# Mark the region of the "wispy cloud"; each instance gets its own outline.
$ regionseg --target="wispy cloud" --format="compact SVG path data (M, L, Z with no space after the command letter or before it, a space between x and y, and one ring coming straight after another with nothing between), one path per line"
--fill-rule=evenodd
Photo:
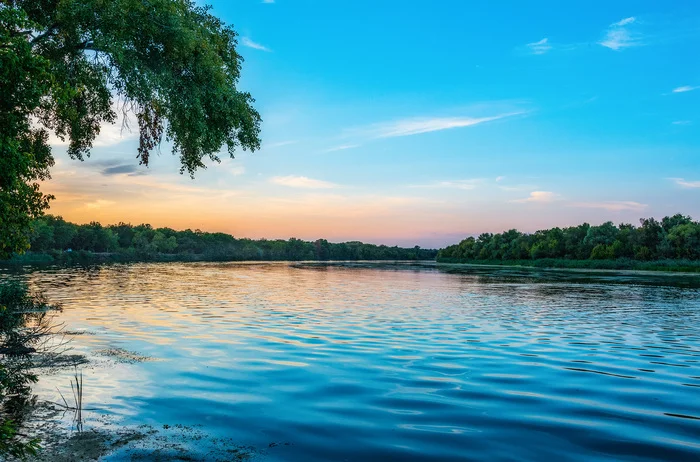
M246 171L244 166L240 165L235 165L230 169L230 173L234 176L239 176L244 174L245 172Z
M700 181L688 181L682 178L667 178L672 181L673 181L678 185L687 188L700 188Z
M636 21L636 18L634 17L627 17L629 18L625 18L613 24L612 26L620 27L625 26L629 24L631 24Z
M530 193L529 197L521 199L514 200L511 202L522 203L534 202L537 203L545 203L554 201L559 198L559 195L549 191L534 191Z
M309 178L304 176L298 176L290 175L288 176L276 176L271 178L270 182L280 185L294 188L313 189L328 189L337 187L338 185L333 183L321 180Z
M360 146L359 144L348 144L346 145L342 145L330 148L323 151L327 153L339 151L356 148Z
M251 39L248 37L242 37L241 40L241 44L244 46L255 49L267 52L273 51L269 48L259 43L255 42Z
M632 201L605 201L601 202L591 202L573 203L572 206L577 207L585 208L602 209L610 211L622 211L627 210L640 211L645 209L648 205Z
M689 86L685 85L687 86L681 86L673 89L672 92L675 93L683 93L692 91L697 89L700 88L700 87L696 86Z
M466 190L472 190L476 188L479 183L483 182L483 179L466 179L464 180L459 180L441 181L433 183L421 185L414 185L411 187L418 188L448 188Z
M500 182L506 178L505 176L497 176L495 180L496 182Z
M673 121L672 124L675 125L691 125L691 121L687 120L679 120L677 121Z
M275 3L275 0L262 0L262 3L267 4L271 4Z
M496 116L476 118L472 117L453 117L431 118L420 118L404 119L386 123L375 125L372 131L375 138L386 138L408 136L450 129L467 127L501 119L525 113L522 111L496 115Z
M131 176L146 175L147 173L145 168L141 167L131 164L124 164L120 165L116 165L107 167L102 170L101 173L106 176L118 175L123 174Z
M621 20L610 25L606 31L604 37L598 44L616 51L618 51L628 47L637 46L642 44L638 33L632 32L628 26L629 26L636 22L636 17L629 17Z
M548 38L544 38L536 42L530 43L529 42L526 46L529 50L531 54L540 55L546 53L552 49L552 45L549 43Z
M298 141L296 140L286 140L288 141L283 141L266 144L263 144L263 148L274 148L281 147L298 143Z

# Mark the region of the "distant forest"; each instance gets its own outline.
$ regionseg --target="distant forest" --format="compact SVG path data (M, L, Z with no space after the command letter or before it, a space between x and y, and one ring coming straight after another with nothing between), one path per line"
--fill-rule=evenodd
M524 264L529 266L687 270L700 271L700 223L687 216L677 214L659 221L653 218L640 219L640 225L604 223L596 227L585 223L578 226L548 229L529 234L512 229L498 234L484 233L476 237L468 237L459 243L439 250L367 244L360 242L331 243L324 239L305 241L299 239L279 240L236 238L228 234L188 230L178 231L168 228L155 228L147 224L134 225L123 223L106 226L96 222L80 225L68 222L57 216L47 215L33 221L29 253L13 257L14 262L77 262L83 260L140 261L160 260L245 261L361 260L435 260L446 263Z
M700 223L687 216L677 214L658 221L653 218L640 218L640 225L622 224L615 226L611 221L598 226L592 226L586 223L578 226L543 230L530 234L523 233L514 229L498 234L484 233L475 238L470 236L459 243L440 250L437 257L438 262L465 262L506 260L513 261L551 259L584 260L627 260L638 261L671 260L688 260L695 261L700 259Z
M423 249L419 247L405 248L368 244L360 242L331 243L324 239L309 242L298 239L276 240L237 238L225 233L213 233L191 230L178 231L168 228L155 228L147 224L133 226L125 223L103 226L97 222L81 225L68 222L57 216L47 215L34 221L32 225L29 254L15 256L14 261L48 260L76 260L100 257L119 261L138 260L189 260L234 261L262 260L273 261L330 260L434 260L438 250Z

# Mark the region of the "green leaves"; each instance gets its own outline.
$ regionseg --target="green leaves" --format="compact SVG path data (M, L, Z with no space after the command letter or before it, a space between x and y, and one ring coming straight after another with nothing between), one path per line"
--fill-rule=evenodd
M598 226L591 226L586 223L578 226L561 229L557 228L538 231L532 234L523 234L513 230L498 234L482 234L476 240L472 237L465 239L458 245L449 246L439 251L437 260L446 262L482 260L513 261L532 259L601 260L632 259L644 261L668 258L695 260L700 259L700 222L694 222L691 217L678 214L671 217L665 217L660 223L653 218L640 219L640 227L635 227L629 224L621 224L617 227L610 221Z
M37 455L40 448L38 439L34 438L26 442L18 439L16 424L11 419L5 419L0 422L0 454L8 455L16 458L23 459L29 456L33 456Z
M47 179L53 163L47 134L36 122L69 142L68 155L81 160L88 156L102 125L116 121L115 108L133 111L138 121L139 146L136 154L141 164L148 165L151 152L159 147L164 137L173 144L172 152L180 158L182 171L193 176L207 158L218 162L218 153L225 147L231 157L239 149L258 150L261 119L250 94L236 90L242 61L236 50L236 32L205 9L185 0L18 0L3 2L0 12L0 131L0 259L27 249L30 220L40 215L53 197L40 193L38 182Z
M52 48L50 43L42 45L51 55L63 53L73 68L72 74L61 68L64 78L72 77L71 88L83 85L88 91L82 104L91 108L86 113L106 121L109 117L108 108L102 104L105 94L96 94L95 89L109 87L119 97L134 105L139 122L140 140L138 155L142 163L147 165L150 151L159 145L164 134L173 143L173 153L180 156L183 170L193 175L197 169L204 167L203 158L217 159L216 155L225 144L231 155L238 148L253 150L259 148L260 115L252 108L253 98L236 90L242 60L236 51L236 33L203 8L195 6L194 2L167 0L122 0L62 1L56 13L58 30L65 32L66 42ZM60 119L85 121L80 114L66 114ZM94 130L89 124L80 138L88 139ZM105 85L99 82L98 75L103 77ZM95 74L86 72L84 68L91 68Z

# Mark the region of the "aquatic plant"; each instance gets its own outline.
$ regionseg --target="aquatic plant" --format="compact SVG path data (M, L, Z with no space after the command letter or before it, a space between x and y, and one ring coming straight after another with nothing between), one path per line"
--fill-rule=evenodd
M58 388L57 389L62 399L67 410L72 410L75 412L74 419L78 432L82 432L83 428L82 414L83 406L83 381L82 370L79 374L76 367L74 376L70 382L71 390L73 394L74 404L73 406L69 405L64 396Z
M21 424L29 409L34 403L34 398L31 394L31 384L37 381L37 375L32 371L33 365L32 355L37 352L51 350L52 347L47 345L47 338L54 329L46 314L51 308L41 296L31 294L26 285L16 281L1 281L0 286L0 455L8 455L21 458L34 454L39 447L38 440L20 432Z

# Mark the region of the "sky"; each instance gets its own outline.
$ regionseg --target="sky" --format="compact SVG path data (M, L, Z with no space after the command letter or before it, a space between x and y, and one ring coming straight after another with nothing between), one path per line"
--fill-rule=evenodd
M239 51L245 59L239 89L252 93L263 119L261 151L243 152L199 172L194 179L180 174L178 161L165 143L148 168L137 165L137 134L122 129L122 124L104 127L88 160L81 162L68 159L64 144L53 140L57 164L43 190L56 196L49 212L76 222L128 223L227 232L237 237L354 240L392 245L443 247L469 236L515 228L529 232L550 227L605 222L638 223L639 218L680 213L700 217L700 2L614 1L578 2L356 0L213 0L213 12L239 32Z

